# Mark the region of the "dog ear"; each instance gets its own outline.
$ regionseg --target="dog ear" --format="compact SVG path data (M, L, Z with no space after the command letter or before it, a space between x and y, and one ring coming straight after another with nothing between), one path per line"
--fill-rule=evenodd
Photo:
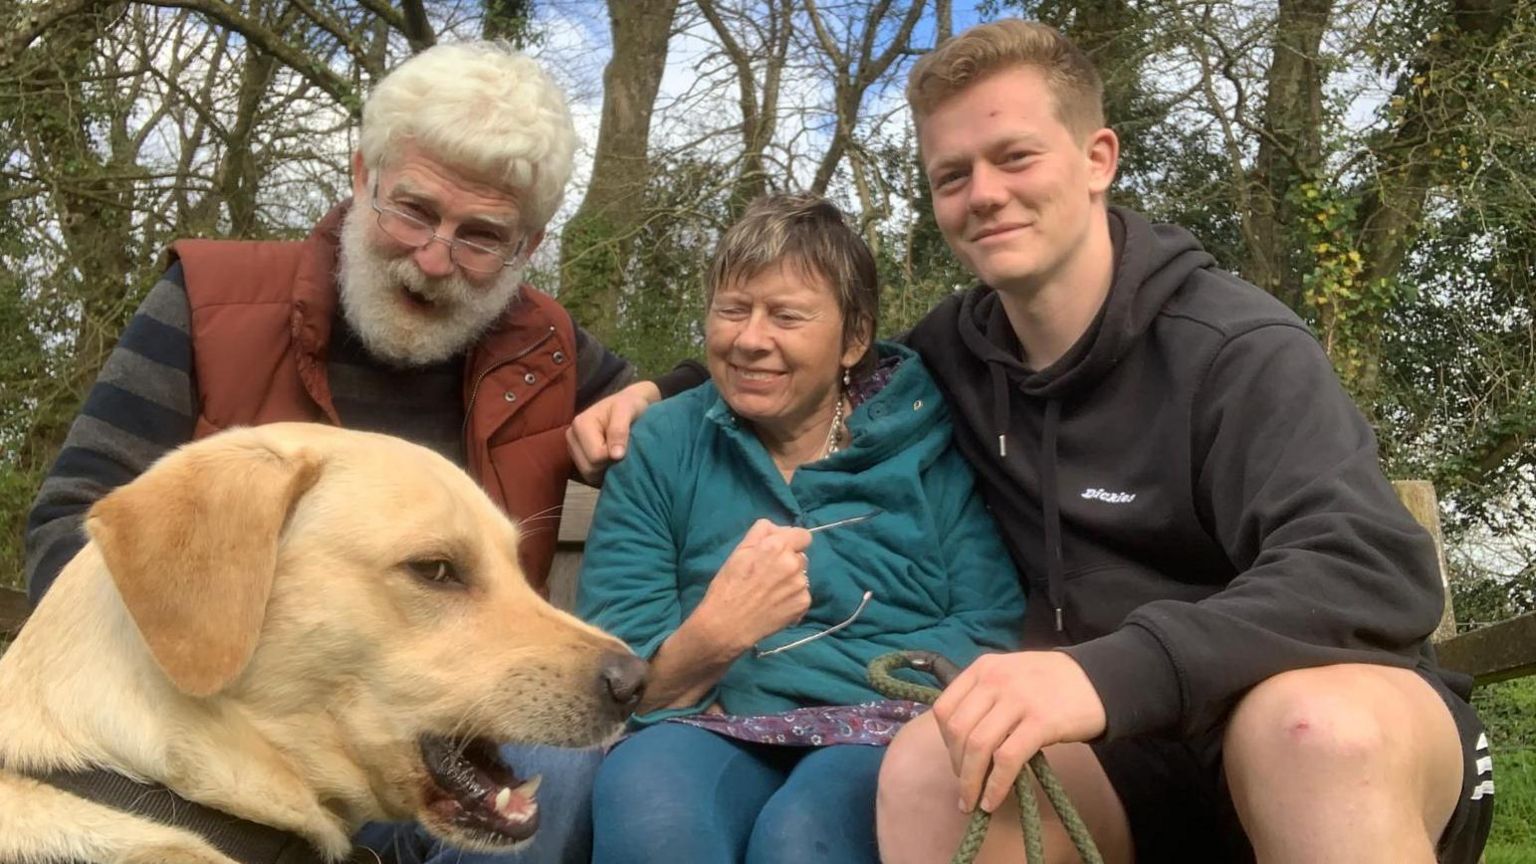
M236 430L175 450L133 481L108 494L92 507L85 523L128 610L160 668L182 692L201 697L217 693L242 672L255 649L275 575L280 533L293 506L319 476L320 459L313 451L278 452L255 430Z

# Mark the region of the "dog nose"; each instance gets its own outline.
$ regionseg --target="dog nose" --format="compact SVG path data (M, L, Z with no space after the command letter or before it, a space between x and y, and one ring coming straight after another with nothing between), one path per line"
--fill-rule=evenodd
M649 664L633 654L612 652L605 655L600 668L600 675L614 701L626 709L633 709L639 702L644 692Z

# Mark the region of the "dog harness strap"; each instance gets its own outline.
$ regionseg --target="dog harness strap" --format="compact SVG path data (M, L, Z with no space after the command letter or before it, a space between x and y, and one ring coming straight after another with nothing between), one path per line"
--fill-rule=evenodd
M197 834L224 854L244 864L326 864L326 860L303 838L296 834L235 817L184 798L162 784L139 782L120 774L102 769L58 771L28 774L33 779L76 796L113 809Z

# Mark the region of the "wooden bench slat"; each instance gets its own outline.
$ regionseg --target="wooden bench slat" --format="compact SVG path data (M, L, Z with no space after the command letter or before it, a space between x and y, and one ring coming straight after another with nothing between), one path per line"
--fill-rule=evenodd
M1399 480L1392 484L1400 500L1409 512L1426 530L1434 541L1441 584L1445 601L1440 621L1431 637L1432 642L1439 643L1455 636L1455 622L1454 611L1437 496L1433 484L1422 480Z
M1446 668L1470 675L1480 685L1536 674L1536 611L1454 636L1436 645L1439 660Z
M562 520L558 539L560 543L584 544L588 536L598 495L597 489L575 481L568 481L562 514Z

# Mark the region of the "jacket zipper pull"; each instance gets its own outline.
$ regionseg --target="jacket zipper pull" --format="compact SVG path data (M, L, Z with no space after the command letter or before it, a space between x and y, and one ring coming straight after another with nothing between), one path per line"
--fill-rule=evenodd
M1054 607L1055 609L1055 628L1057 633L1061 633L1064 632L1063 618L1063 609L1059 605Z
M1001 433L998 435L999 453L999 458L1006 458L1006 433Z

